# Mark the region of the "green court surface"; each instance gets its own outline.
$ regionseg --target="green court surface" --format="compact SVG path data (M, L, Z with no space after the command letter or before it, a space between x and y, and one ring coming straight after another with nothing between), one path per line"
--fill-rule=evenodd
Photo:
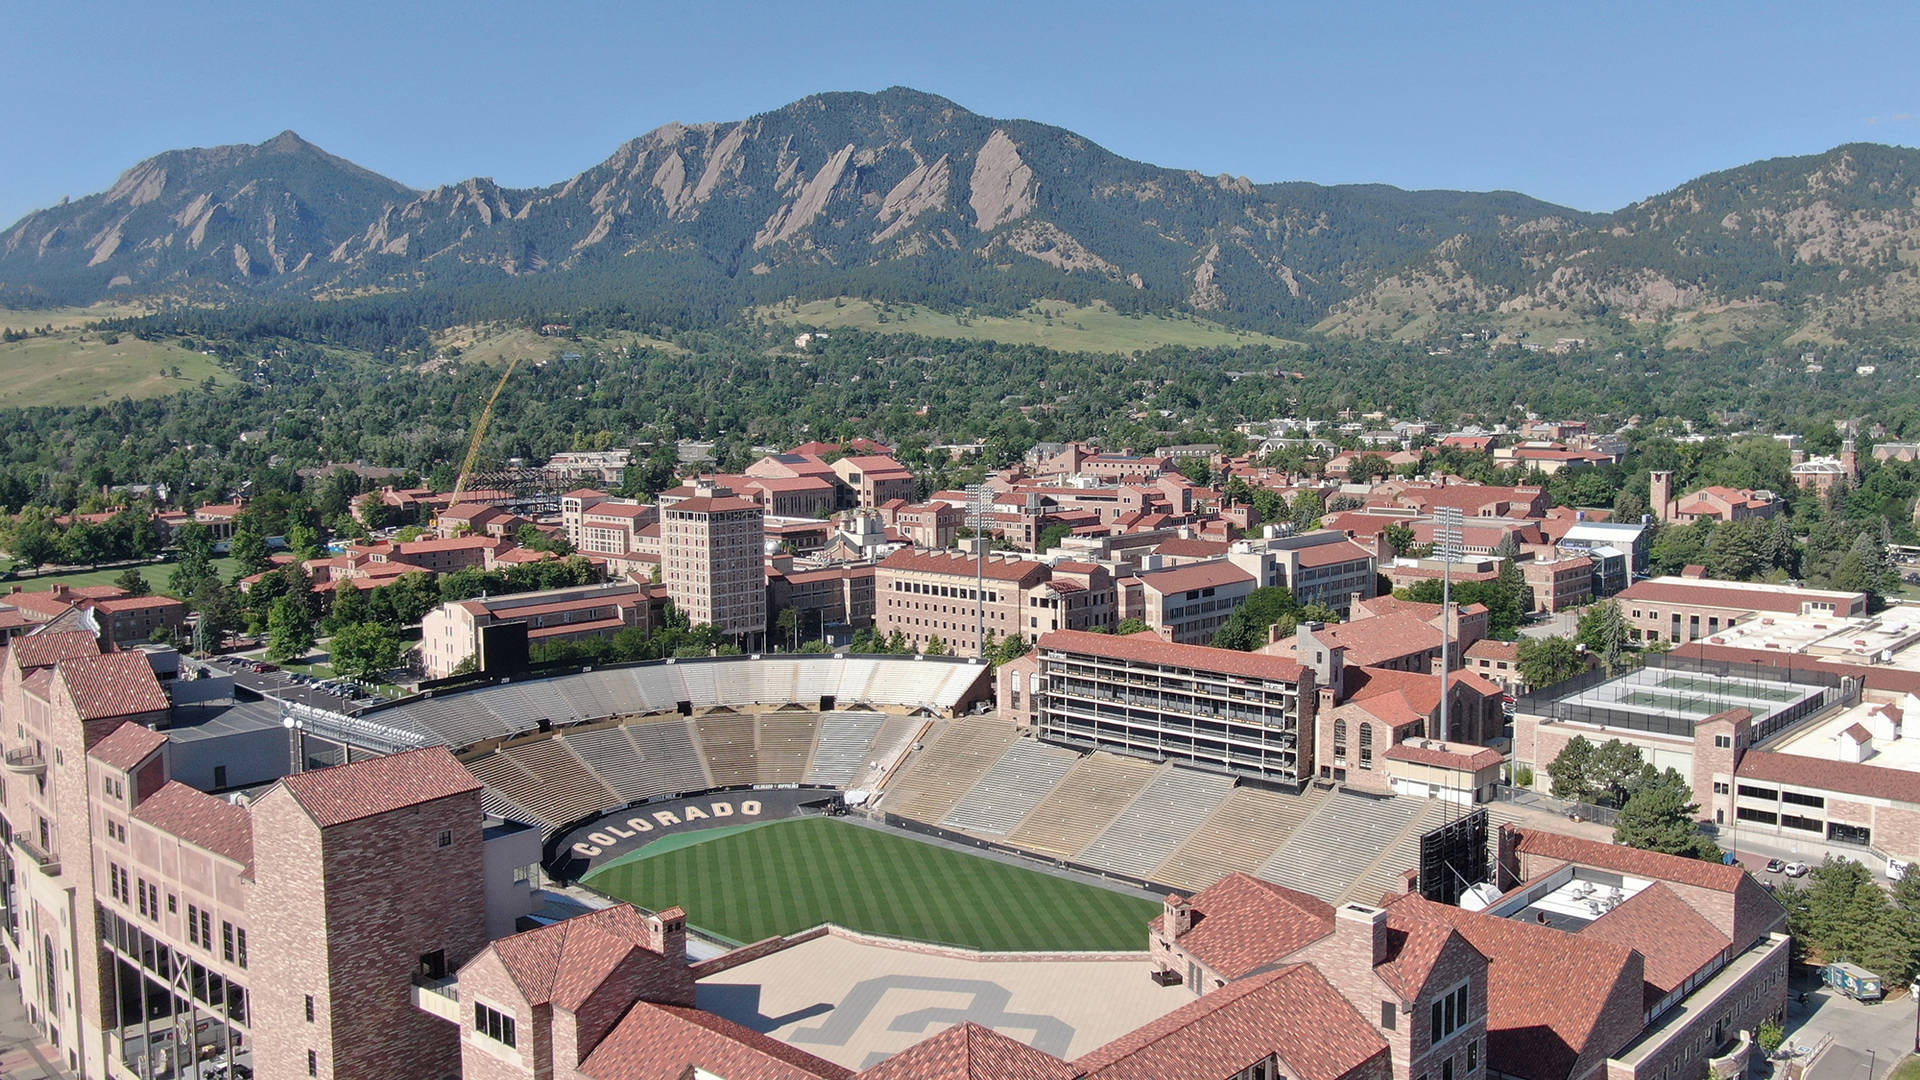
M1712 694L1717 693L1736 698L1781 702L1796 701L1807 693L1797 689L1746 684L1729 684L1718 680L1696 676L1670 676L1660 680L1659 687L1687 692Z
M1145 951L1148 921L1161 911L1158 903L894 834L826 818L803 818L744 829L670 849L650 844L635 860L618 862L590 873L585 881L598 890L652 910L681 905L694 926L737 942L750 942L832 922L855 930L992 951Z
M1618 700L1623 704L1668 710L1680 713L1707 716L1730 709L1750 705L1751 699L1725 698L1714 698L1692 695L1668 694L1649 691L1633 691L1620 694Z

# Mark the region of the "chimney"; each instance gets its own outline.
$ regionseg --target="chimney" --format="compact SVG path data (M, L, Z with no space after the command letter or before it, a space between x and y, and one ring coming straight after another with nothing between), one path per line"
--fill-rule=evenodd
M1170 893L1163 900L1165 918L1164 925L1170 937L1176 939L1192 928L1192 907L1189 899L1177 893Z
M1388 914L1385 910L1356 903L1346 903L1337 908L1335 913L1334 950L1342 958L1364 962L1364 969L1370 970L1388 959L1389 949L1387 926Z
M1849 437L1843 441L1840 459L1842 471L1848 478L1858 477L1858 459L1856 445L1853 439Z
M1792 449L1790 456L1790 465L1796 466L1806 463L1807 455L1805 450L1797 446Z
M645 945L649 950L658 953L675 963L684 963L686 955L686 914L682 908L676 906L646 917L647 938Z

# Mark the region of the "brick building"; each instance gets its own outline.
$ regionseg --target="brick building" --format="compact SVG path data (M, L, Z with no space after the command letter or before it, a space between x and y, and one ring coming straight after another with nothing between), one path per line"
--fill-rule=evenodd
M937 637L957 656L978 656L982 620L989 638L1019 637L1031 643L1054 629L1089 629L1109 626L1116 618L1116 587L1110 573L1094 564L1065 561L1053 564L990 555L983 562L974 555L958 552L903 549L890 554L874 568L874 630L884 637L898 632L916 649Z
M661 506L662 579L673 602L695 625L710 624L733 636L756 642L764 637L767 620L764 556L764 510L760 505L721 488L700 487L694 496Z
M1723 581L1701 577L1667 576L1637 582L1616 594L1634 641L1680 644L1710 639L1725 629L1777 615L1823 615L1853 618L1867 614L1866 593L1823 590L1773 584Z
M419 651L423 669L429 678L448 678L463 661L478 655L483 628L502 623L525 623L529 644L611 636L630 627L648 631L659 625L665 598L659 589L627 581L444 603L424 616Z

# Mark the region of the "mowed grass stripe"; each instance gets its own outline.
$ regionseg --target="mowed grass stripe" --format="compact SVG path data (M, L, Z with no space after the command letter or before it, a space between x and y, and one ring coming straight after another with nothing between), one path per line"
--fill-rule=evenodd
M693 924L738 941L749 942L829 922L868 932L998 951L1097 950L1139 951L1145 947L1147 922L1160 910L1155 902L824 817L777 823L604 868L586 879L597 889L650 909L682 905Z

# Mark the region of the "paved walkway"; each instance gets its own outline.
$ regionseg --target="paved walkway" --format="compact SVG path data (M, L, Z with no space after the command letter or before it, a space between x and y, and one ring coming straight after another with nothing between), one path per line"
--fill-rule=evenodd
M44 1037L28 1020L17 983L0 975L0 1078L7 1080L67 1080L68 1074L56 1064L61 1060L60 1052L44 1041Z

